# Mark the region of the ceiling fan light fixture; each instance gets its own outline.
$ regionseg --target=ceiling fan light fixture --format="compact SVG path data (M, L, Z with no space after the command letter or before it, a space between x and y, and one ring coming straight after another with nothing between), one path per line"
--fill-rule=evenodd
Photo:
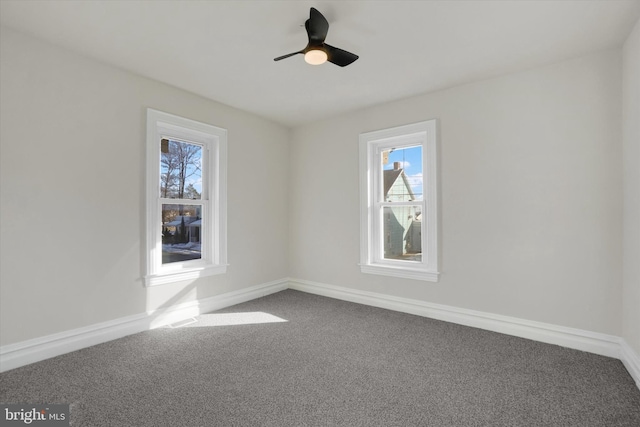
M303 54L307 63L314 65L319 65L326 62L330 62L341 67L347 66L355 61L359 58L357 55L327 44L324 42L329 28L329 24L325 17L316 9L311 6L310 11L309 19L305 21L305 28L307 32L308 42L304 49L274 58L274 61L279 61L299 54Z
M327 61L328 57L327 53L323 50L319 49L313 49L308 51L304 54L304 58L307 63L313 65L319 65L324 63Z

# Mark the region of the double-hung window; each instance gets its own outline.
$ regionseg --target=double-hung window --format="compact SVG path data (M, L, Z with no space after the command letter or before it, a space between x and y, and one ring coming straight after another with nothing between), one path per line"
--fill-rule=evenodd
M226 272L226 130L210 125L154 110L147 109L147 269L145 280L147 286L197 278Z
M436 120L429 120L424 122L360 134L361 243L361 272L430 281L438 281L438 198L437 143Z

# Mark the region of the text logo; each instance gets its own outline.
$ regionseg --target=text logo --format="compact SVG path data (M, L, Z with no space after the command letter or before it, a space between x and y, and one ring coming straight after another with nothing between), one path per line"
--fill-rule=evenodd
M23 426L52 427L70 427L69 421L70 413L68 404L0 404L0 427Z

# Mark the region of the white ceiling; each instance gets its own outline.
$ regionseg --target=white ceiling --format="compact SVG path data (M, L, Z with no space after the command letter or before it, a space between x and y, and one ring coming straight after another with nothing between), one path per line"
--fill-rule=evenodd
M490 1L141 1L134 0L88 1L49 0L38 1L0 0L0 21L3 25L41 38L135 73L155 79L290 126L294 126L372 105L546 64L621 45L640 16L640 0L530 1L526 0ZM344 68L329 63L319 66L306 65L301 54L275 63L272 58L305 48L307 36L303 25L313 5L330 21L327 43L360 55L360 60Z

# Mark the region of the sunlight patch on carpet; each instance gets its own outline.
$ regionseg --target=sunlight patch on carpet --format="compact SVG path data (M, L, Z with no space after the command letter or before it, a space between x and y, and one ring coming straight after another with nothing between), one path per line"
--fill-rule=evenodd
M271 314L263 312L242 312L238 313L220 313L204 314L192 319L188 322L182 323L179 327L203 327L224 326L241 325L256 324L275 323L288 322L286 320Z

